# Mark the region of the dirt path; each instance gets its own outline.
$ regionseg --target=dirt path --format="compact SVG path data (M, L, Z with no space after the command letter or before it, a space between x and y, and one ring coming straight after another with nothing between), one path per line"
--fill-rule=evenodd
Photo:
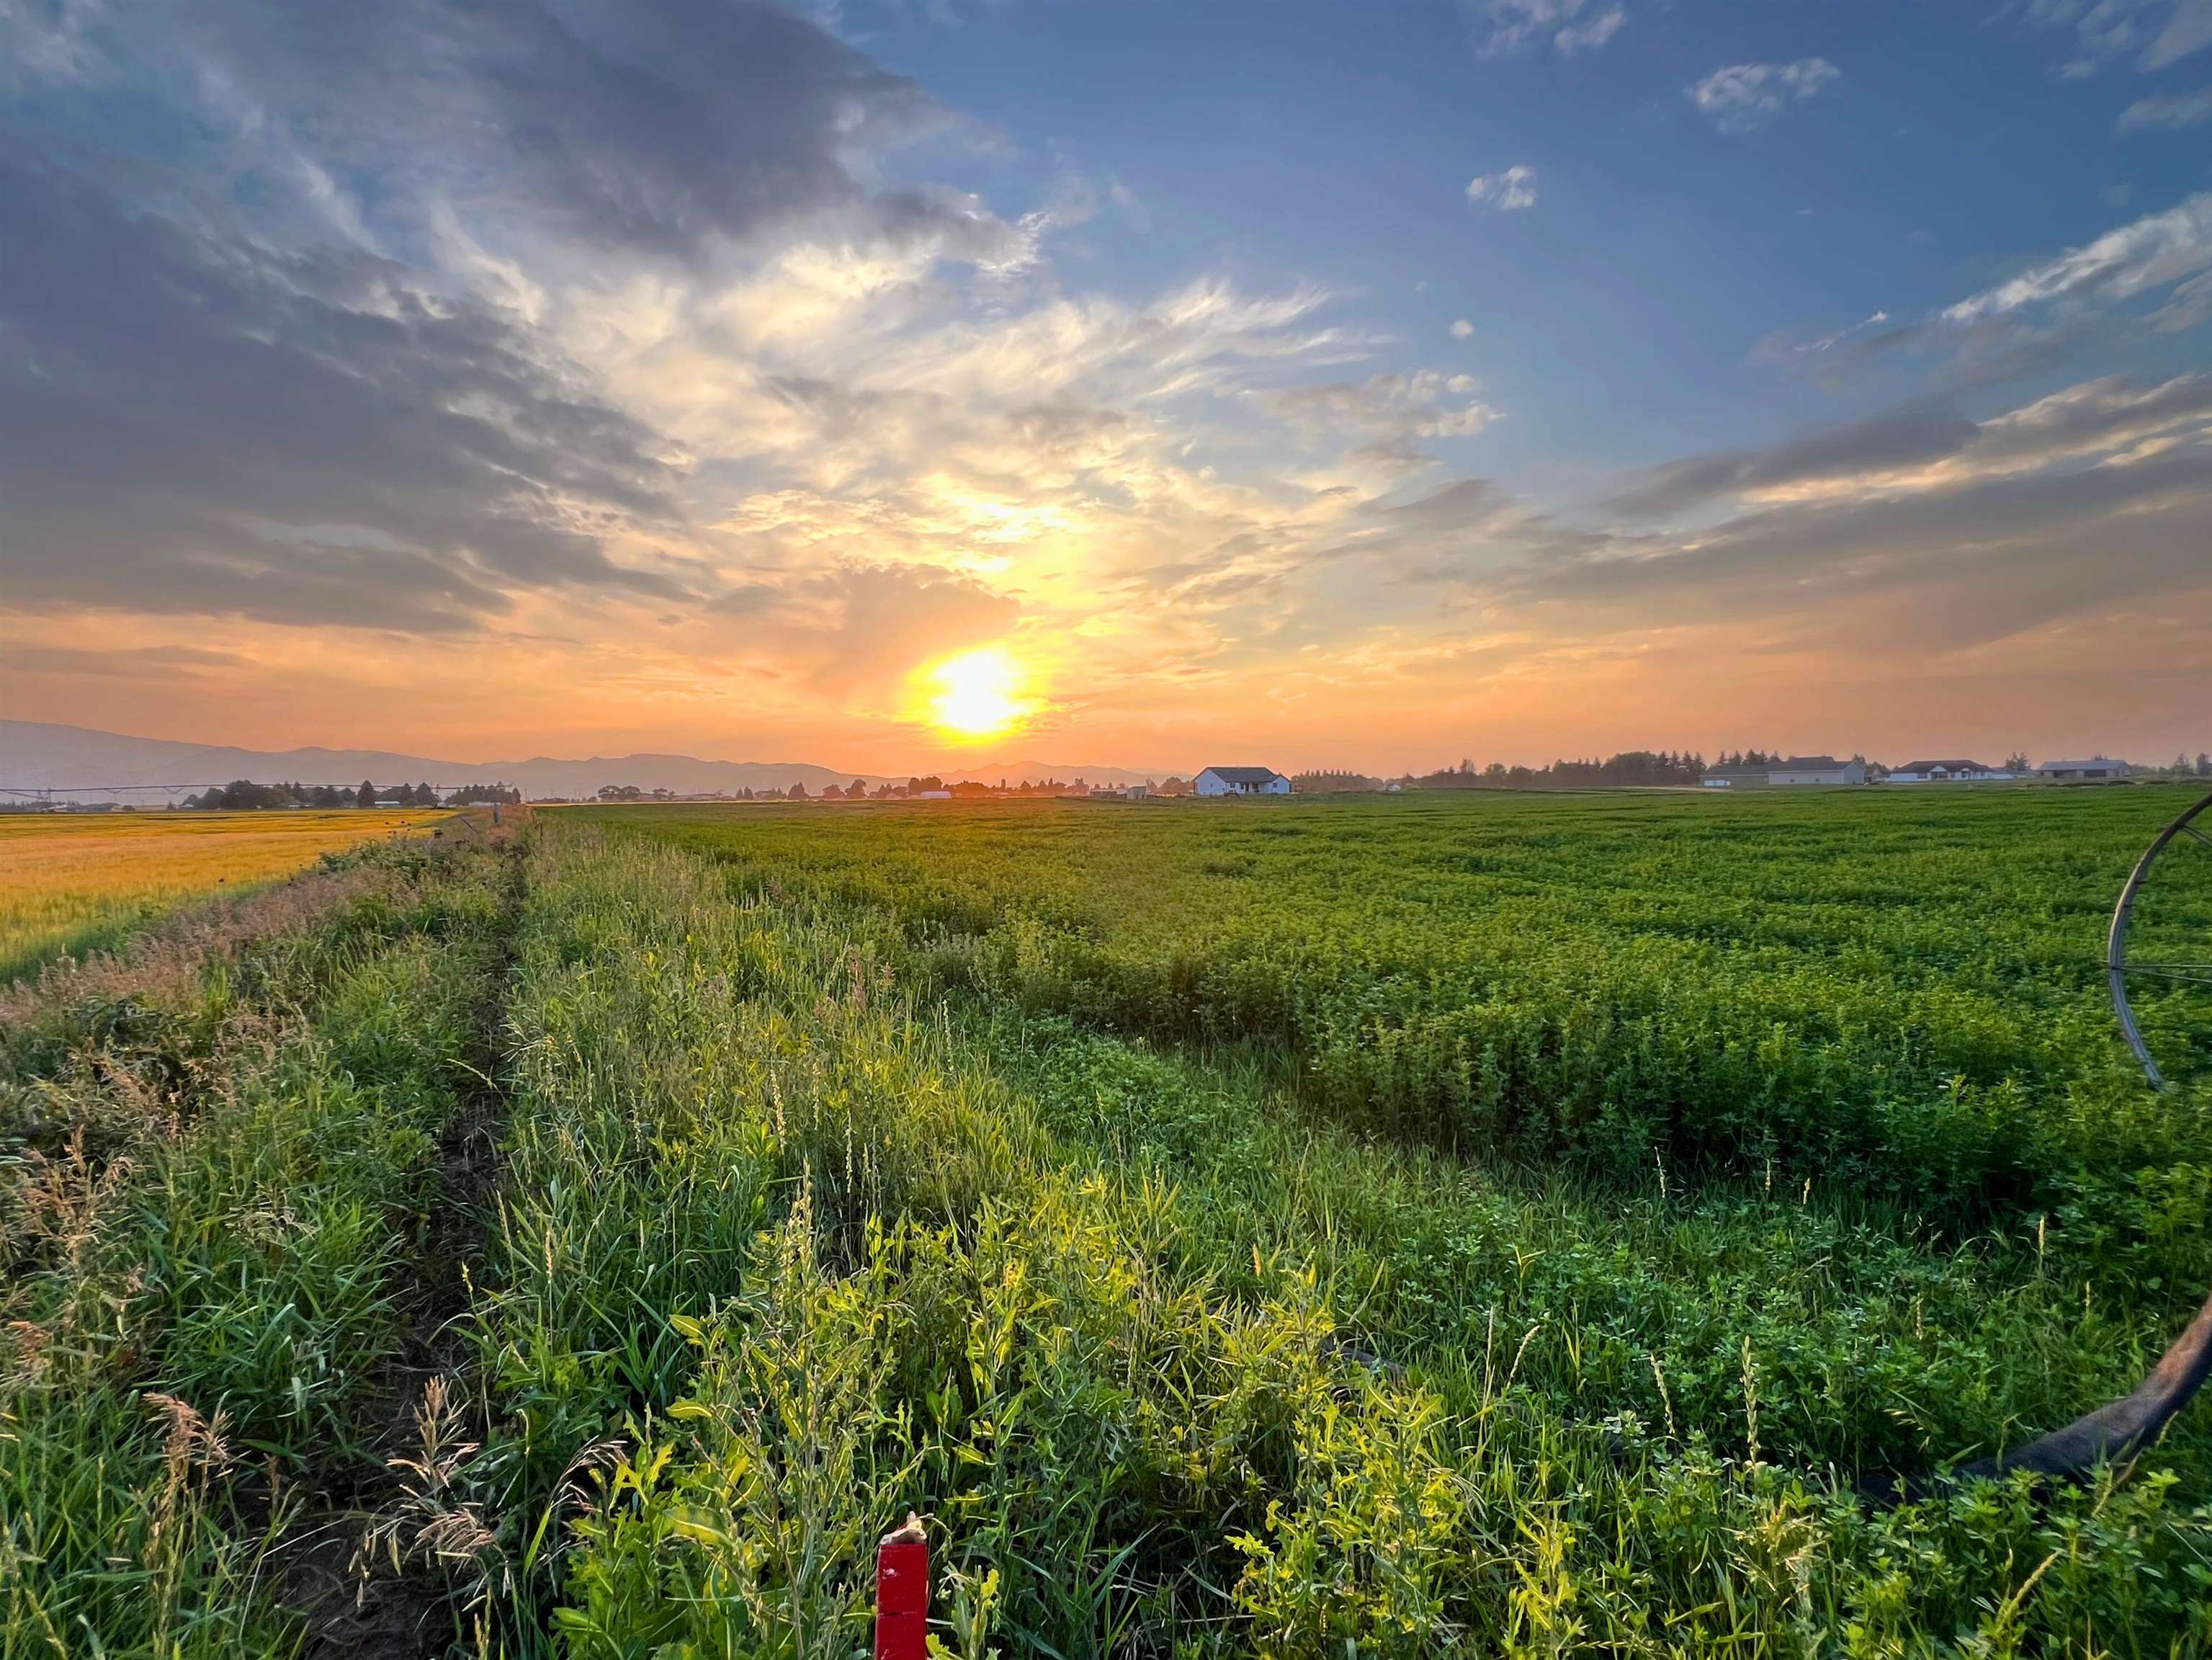
M467 1053L456 1060L463 1081L456 1110L445 1126L422 1189L416 1233L417 1248L403 1305L404 1342L384 1389L377 1449L388 1461L417 1454L426 1395L436 1382L459 1400L467 1349L458 1328L469 1306L470 1276L478 1271L507 1106L503 1085L503 1025L526 866L517 834L523 816L507 807L494 826L489 808L455 816L465 827L453 839L483 840L501 860L502 902L492 959L480 982ZM308 1660L422 1660L454 1651L458 1637L448 1584L428 1565L404 1560L395 1572L388 1549L363 1550L364 1536L404 1494L406 1472L388 1463L334 1480L307 1498L295 1523L287 1599L307 1615Z

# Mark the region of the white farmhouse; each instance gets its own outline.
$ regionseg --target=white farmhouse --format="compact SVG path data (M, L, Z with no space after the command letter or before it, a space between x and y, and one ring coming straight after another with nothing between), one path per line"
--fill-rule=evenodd
M1287 776L1266 767L1208 767L1198 774L1194 784L1194 794L1206 797L1261 795L1289 795L1291 785Z
M1993 768L1965 757L1913 761L1888 773L1887 782L1894 783L2003 781L2013 780L2014 775L2007 769Z

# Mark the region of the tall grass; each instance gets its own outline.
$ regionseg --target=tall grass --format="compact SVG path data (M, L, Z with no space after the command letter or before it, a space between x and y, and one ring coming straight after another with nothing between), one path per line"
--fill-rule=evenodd
M484 865L398 850L377 862L368 880L327 886L336 908L248 947L205 958L197 1000L182 997L174 963L160 962L169 1006L56 1004L64 1034L14 1045L7 1086L20 1139L6 1171L11 1362L0 1385L0 1627L6 1654L189 1656L294 1652L304 1623L286 1604L291 1529L319 1490L378 1465L400 1379L418 1181L463 1081L457 1070L500 902Z
M547 1596L568 1654L845 1654L862 1641L871 1541L911 1505L934 1518L955 1651L1330 1654L1510 1651L2165 1653L2207 1642L2209 1514L2147 1472L2075 1495L1980 1488L1875 1514L1851 1491L1850 1467L2015 1437L2017 1420L2124 1377L2155 1323L2050 1278L2049 1238L1938 1243L1904 1216L1797 1191L1644 1195L1495 1180L1305 1122L1261 1066L1163 1055L988 998L963 1010L905 981L911 951L897 918L765 883L738 884L666 849L556 825L538 855L516 991L518 1118L507 1226L483 1312L501 1431L479 1473L507 1495L510 1553L534 1578L517 1631ZM2184 1470L2201 1470L2200 1438L2176 1446Z

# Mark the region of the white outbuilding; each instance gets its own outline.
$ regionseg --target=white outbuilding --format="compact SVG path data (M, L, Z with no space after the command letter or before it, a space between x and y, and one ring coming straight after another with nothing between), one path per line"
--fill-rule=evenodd
M1285 775L1266 767L1208 767L1198 774L1193 785L1195 794L1206 797L1264 795L1288 795L1291 792L1291 781Z

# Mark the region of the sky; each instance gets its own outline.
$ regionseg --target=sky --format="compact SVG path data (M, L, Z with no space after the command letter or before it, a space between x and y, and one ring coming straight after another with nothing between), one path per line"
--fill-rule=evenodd
M2106 751L2153 762L2212 740L2212 0L397 0L337 8L262 0L0 0L0 715L253 747L370 745L457 757L665 751L892 771L1017 754L1073 763L1417 769L1657 748L1980 757Z

